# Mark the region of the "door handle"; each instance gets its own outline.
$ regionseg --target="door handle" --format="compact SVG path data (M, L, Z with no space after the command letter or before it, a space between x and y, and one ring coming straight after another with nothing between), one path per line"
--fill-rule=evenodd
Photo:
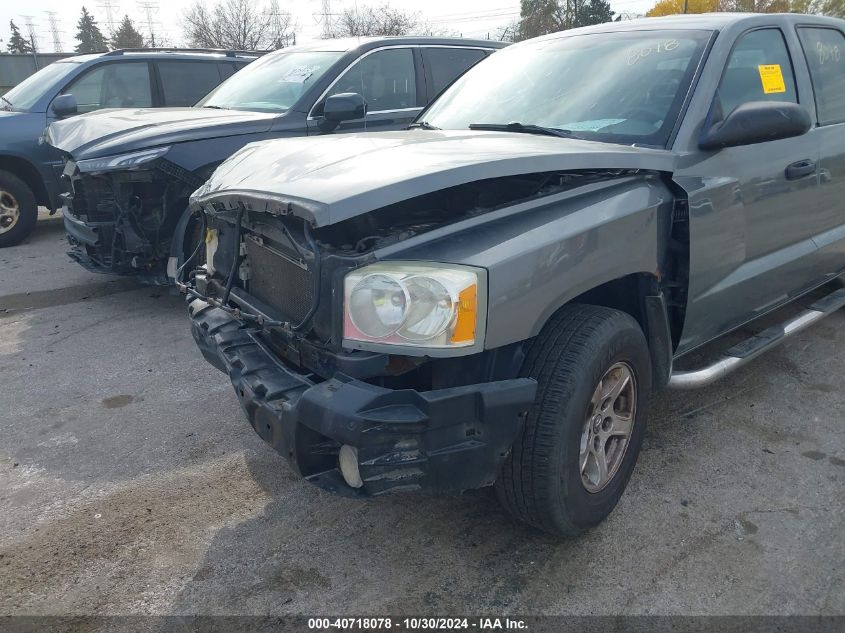
M793 163L788 166L785 171L785 176L787 180L796 180L815 173L816 171L816 162L809 159L805 159Z

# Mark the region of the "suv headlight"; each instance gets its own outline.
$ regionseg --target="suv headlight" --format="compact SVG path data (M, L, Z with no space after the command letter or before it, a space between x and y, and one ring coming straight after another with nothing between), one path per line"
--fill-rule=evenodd
M165 146L156 148L118 155L91 159L81 160L76 163L79 170L83 173L92 173L126 169L131 169L159 158L168 152L171 147Z
M400 347L411 348L405 353L426 355L433 350L475 350L482 345L486 320L486 270L478 268L448 264L405 262L373 264L348 273L344 281L344 345L354 348L398 352Z

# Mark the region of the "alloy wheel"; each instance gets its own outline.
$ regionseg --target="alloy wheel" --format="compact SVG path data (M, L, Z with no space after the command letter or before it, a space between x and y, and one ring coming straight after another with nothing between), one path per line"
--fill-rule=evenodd
M623 362L618 362L608 369L599 382L595 389L589 405L580 443L579 464L582 482L586 490L591 493L597 493L607 486L619 469L626 452L636 416L637 398L636 378L630 366Z
M12 194L7 191L0 189L0 235L9 231L18 223L20 216L20 206L17 200Z

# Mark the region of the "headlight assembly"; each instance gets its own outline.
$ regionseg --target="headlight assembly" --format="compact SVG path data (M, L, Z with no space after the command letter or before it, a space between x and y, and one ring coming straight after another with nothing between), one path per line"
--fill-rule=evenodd
M402 353L402 346L408 354L427 354L432 351L459 350L471 351L481 347L486 319L486 271L477 268L447 264L406 262L375 264L350 272L344 280L344 344L349 347Z
M168 152L171 147L165 146L146 150L106 157L83 160L79 160L76 164L81 173L93 173L117 170L132 169L159 158Z

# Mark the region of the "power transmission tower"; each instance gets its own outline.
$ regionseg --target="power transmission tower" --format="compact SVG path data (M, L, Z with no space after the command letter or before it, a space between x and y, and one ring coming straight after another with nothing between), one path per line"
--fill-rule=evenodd
M33 53L38 53L38 42L36 33L36 29L34 20L34 16L30 15L21 15L24 21L24 25L26 26L30 42L33 49Z
M62 50L61 31L59 30L57 12L53 11L45 11L50 28L50 32L52 36L54 52L58 53L63 52Z
M331 4L331 0L322 0L322 8L321 13L322 29L321 38L328 39L332 37L332 23L334 14L332 13Z
M114 0L102 0L97 6L105 11L106 15L106 23L108 27L109 34L113 35L116 29L115 14L119 9L119 3Z
M148 30L150 47L156 48L156 43L154 27L155 21L153 18L154 14L158 12L159 8L159 2L156 0L146 0L137 2L137 7L144 13Z

